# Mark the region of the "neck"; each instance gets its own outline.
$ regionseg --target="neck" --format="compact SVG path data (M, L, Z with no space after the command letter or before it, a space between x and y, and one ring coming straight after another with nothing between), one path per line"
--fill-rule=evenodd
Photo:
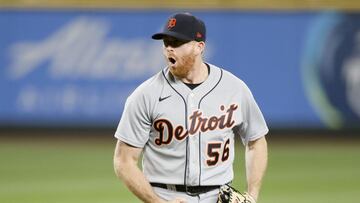
M190 84L197 84L201 83L207 79L208 75L208 70L206 65L201 58L200 60L196 60L193 66L190 70L186 77L182 78L181 79L182 82Z

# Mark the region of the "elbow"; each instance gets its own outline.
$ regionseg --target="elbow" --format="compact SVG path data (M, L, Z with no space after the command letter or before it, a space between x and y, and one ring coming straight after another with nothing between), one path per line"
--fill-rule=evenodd
M262 137L258 139L253 141L250 141L247 146L248 150L252 150L258 148L267 149L267 142L265 137Z
M140 153L124 144L120 142L119 141L116 147L113 159L113 163L114 171L117 177L122 180L127 179L129 178L129 174L133 173L131 172L135 170L136 170L137 166L138 157Z

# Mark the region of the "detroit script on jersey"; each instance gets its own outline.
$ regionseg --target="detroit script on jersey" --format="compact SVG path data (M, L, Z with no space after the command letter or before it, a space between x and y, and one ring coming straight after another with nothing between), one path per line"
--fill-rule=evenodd
M211 116L210 118L202 117L202 112L199 110L194 111L189 118L190 122L190 127L188 131L183 125L173 126L170 120L164 119L157 119L154 123L154 129L159 132L159 137L155 139L155 144L160 145L165 144L169 144L174 138L180 141L186 138L187 136L196 134L200 131L205 132L214 130L218 128L220 129L231 128L233 127L235 122L233 119L233 115L234 111L239 107L233 103L229 108L225 109L225 106L223 105L220 106L220 110L225 113L219 117L215 116ZM164 135L167 134L167 137Z

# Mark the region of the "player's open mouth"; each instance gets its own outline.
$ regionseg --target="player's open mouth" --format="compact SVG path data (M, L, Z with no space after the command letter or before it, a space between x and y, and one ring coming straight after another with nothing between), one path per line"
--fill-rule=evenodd
M169 63L175 64L176 62L176 60L174 58L170 57L167 59L171 62Z

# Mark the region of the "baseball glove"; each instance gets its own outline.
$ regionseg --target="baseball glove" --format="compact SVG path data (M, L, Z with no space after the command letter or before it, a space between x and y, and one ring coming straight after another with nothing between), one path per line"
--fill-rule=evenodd
M249 194L245 193L243 194L238 191L234 188L229 185L223 185L220 189L218 196L218 198L217 203L256 203L255 201Z

